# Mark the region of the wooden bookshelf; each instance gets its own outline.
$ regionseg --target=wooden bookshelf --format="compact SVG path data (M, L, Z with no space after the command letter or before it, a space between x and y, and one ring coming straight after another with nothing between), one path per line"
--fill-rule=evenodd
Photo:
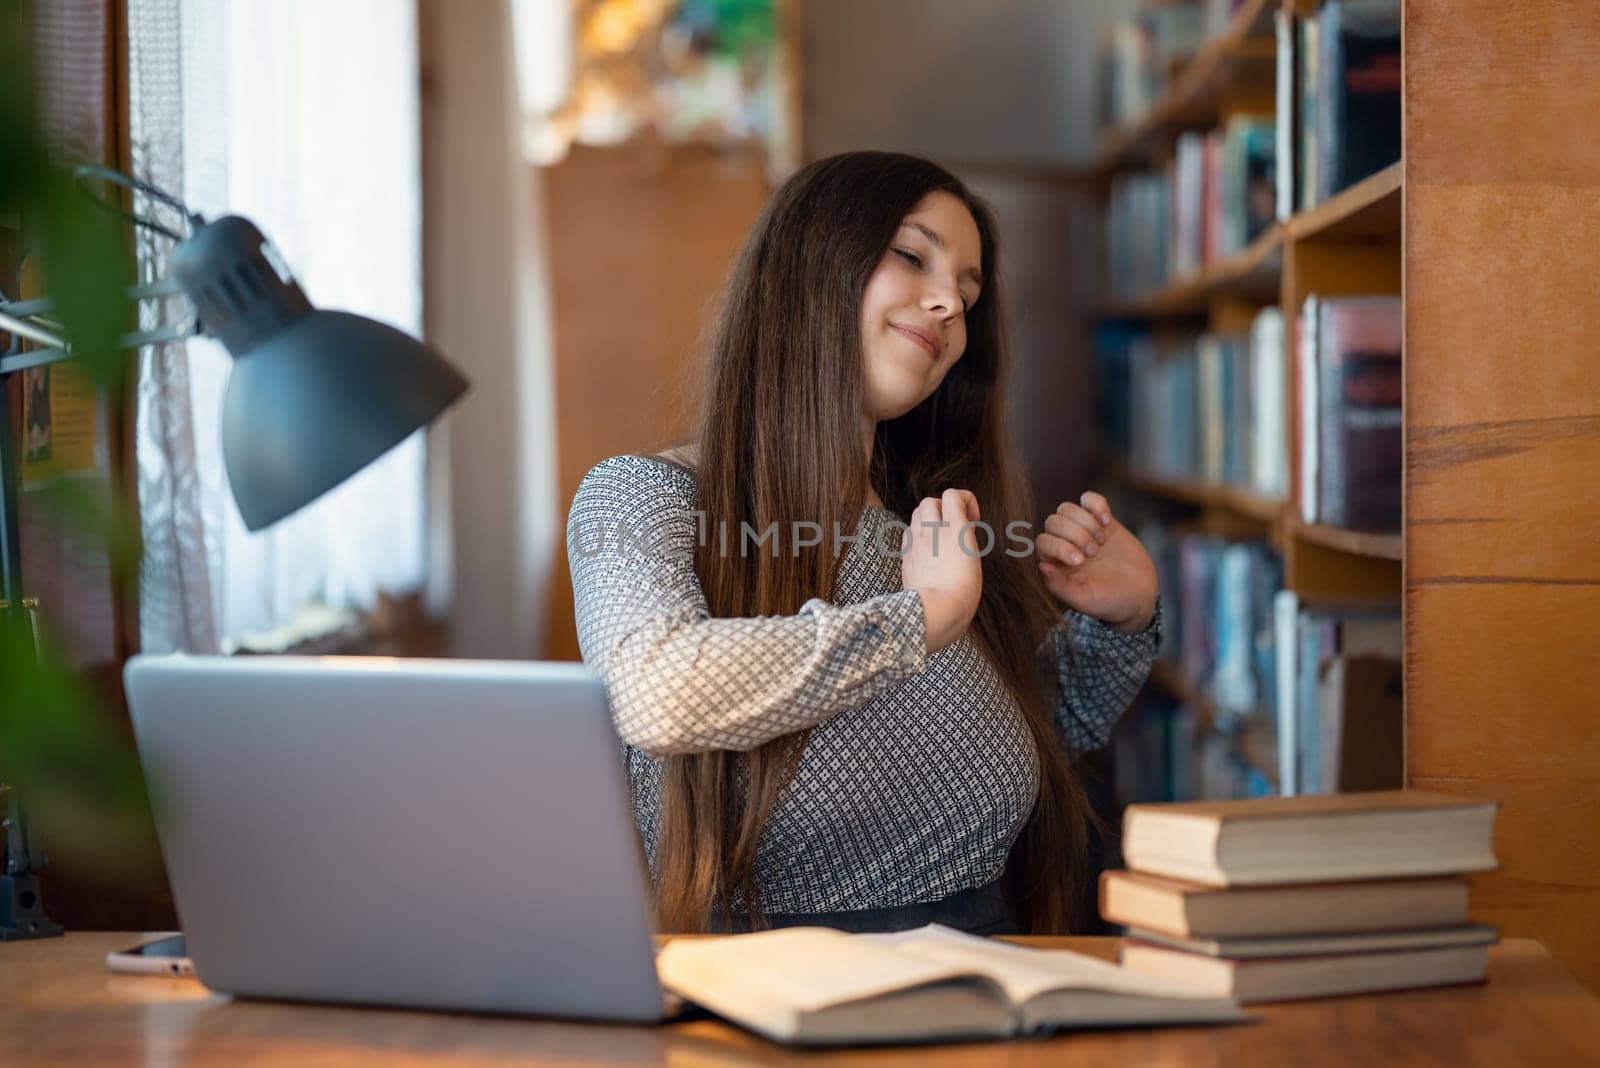
M1101 142L1095 171L1107 176L1146 156L1181 130L1213 125L1226 98L1245 84L1272 80L1275 58L1273 23L1276 0L1247 0L1234 15L1226 31L1200 49L1193 59L1171 80L1167 89L1144 115L1108 133Z
M1600 730L1595 729L1600 659L1592 620L1600 617L1600 569L1593 535L1600 498L1600 313L1593 282L1600 270L1600 172L1594 165L1593 115L1600 114L1600 7L1587 0L1405 0L1403 8L1403 160L1283 223L1278 236L1280 306L1289 325L1307 295L1397 294L1404 299L1404 531L1377 535L1301 523L1286 503L1274 524L1283 534L1285 585L1311 603L1404 605L1405 771L1407 785L1499 801L1495 847L1503 868L1474 879L1474 916L1512 935L1540 938L1578 979L1600 991L1600 820ZM1273 3L1246 5L1227 35L1205 47L1144 119L1106 137L1096 163L1106 177L1160 153L1177 130L1213 122L1233 93L1255 93ZM1118 311L1216 318L1192 288L1174 287ZM1132 478L1141 491L1215 511L1229 504L1213 487ZM1156 674L1154 681L1181 700L1199 697L1194 686ZM1315 12L1315 0L1281 0L1298 17ZM1292 330L1285 329L1285 355L1294 396Z

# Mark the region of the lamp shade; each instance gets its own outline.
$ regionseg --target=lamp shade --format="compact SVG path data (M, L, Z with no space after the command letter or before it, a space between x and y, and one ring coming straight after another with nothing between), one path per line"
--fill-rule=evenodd
M232 491L248 530L255 531L271 524L315 500L430 422L466 390L466 380L432 350L396 329L353 314L316 309L235 361L225 394L222 434L225 464Z
M467 389L467 380L438 353L398 330L354 314L313 308L276 250L248 220L229 215L201 227L172 252L170 269L195 306L204 331L221 341L235 359L224 399L222 435L224 460L232 492L248 530L260 530L315 500L434 419Z

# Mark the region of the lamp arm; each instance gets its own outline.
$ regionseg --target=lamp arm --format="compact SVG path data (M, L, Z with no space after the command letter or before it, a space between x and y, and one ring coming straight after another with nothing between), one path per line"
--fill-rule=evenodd
M55 323L38 319L52 307L47 299L27 302L0 303L0 328L19 338L24 338L46 347L30 351L20 351L14 341L11 352L0 354L0 376L29 368L51 364L71 358L75 354L68 340ZM150 329L125 333L119 336L117 343L120 349L136 349L147 345L168 343L194 336L202 332L197 317L191 313L175 323L167 323ZM161 297L181 292L177 287L166 283L159 283L154 286L136 287L141 292L130 291L130 295L139 298Z

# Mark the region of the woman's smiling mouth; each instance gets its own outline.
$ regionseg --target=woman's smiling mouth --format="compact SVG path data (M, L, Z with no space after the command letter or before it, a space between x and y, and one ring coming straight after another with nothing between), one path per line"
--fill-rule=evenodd
M894 323L890 323L891 328L908 338L923 348L932 358L937 359L942 347L936 338L920 330Z

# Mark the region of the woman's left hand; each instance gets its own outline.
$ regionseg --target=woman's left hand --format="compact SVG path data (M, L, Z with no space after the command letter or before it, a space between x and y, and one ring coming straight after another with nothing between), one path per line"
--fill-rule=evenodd
M1083 494L1078 504L1063 502L1047 520L1035 543L1036 560L1050 593L1063 605L1101 620L1118 631L1131 634L1142 632L1153 618L1158 590L1157 572L1149 555L1137 538L1113 516L1105 496L1092 491Z

